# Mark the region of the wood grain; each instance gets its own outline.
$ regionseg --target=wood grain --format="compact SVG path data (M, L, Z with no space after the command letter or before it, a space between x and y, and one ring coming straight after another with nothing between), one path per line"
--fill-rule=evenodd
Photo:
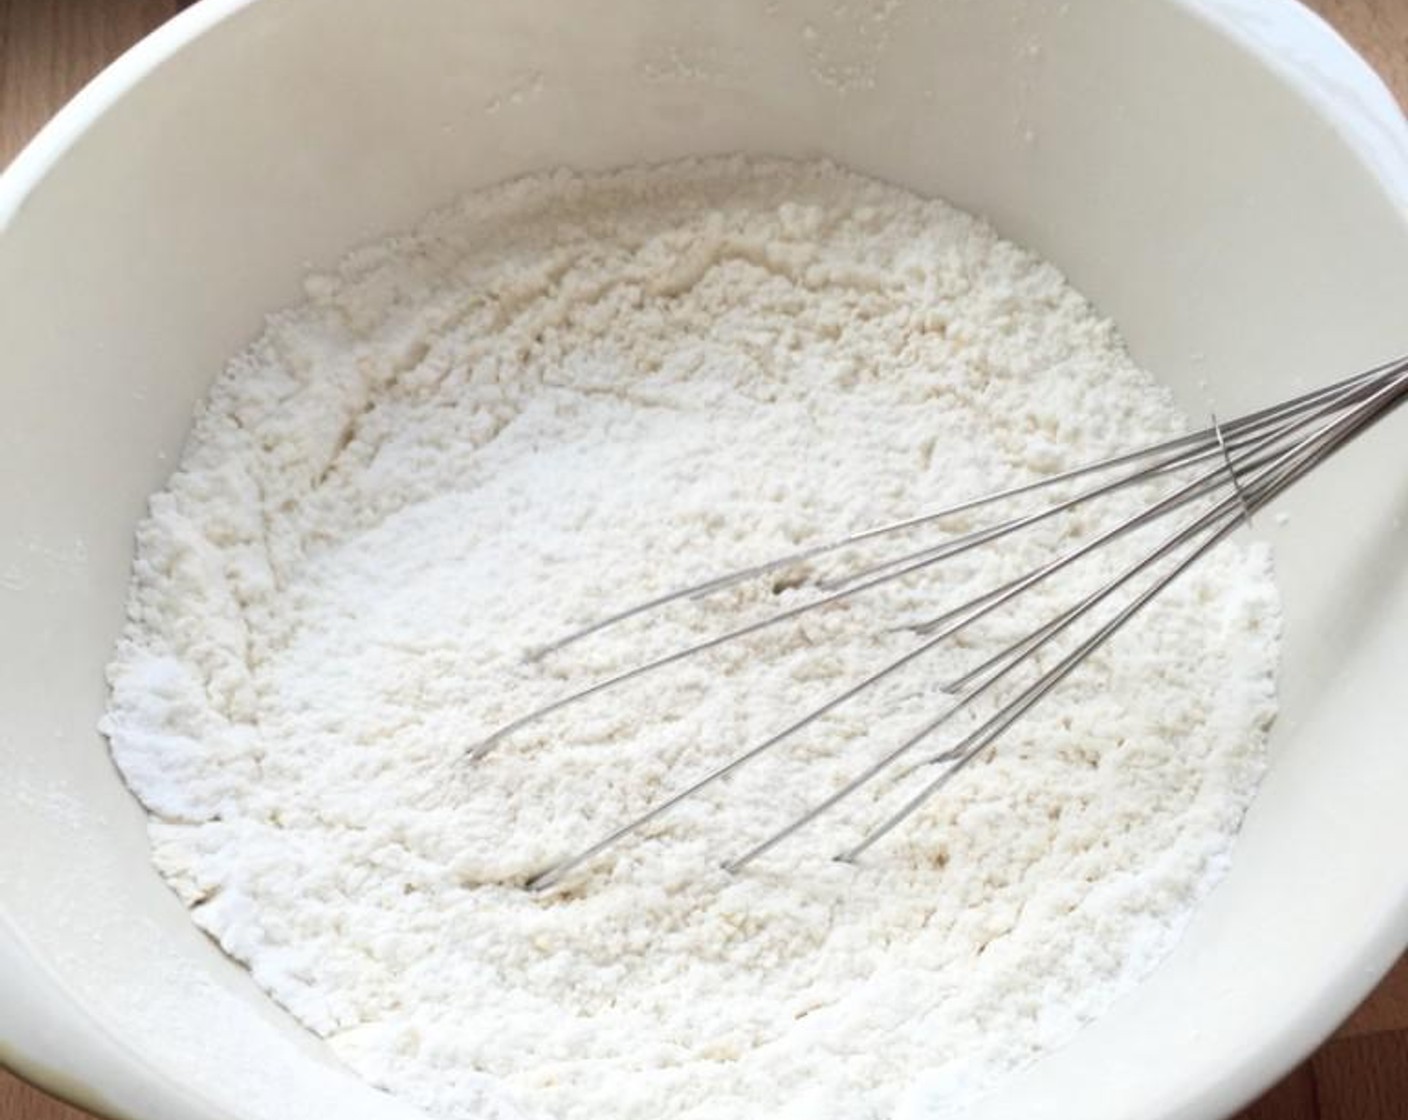
M100 69L138 39L186 6L179 0L0 0L0 164L6 163L39 126Z
M6 164L42 123L105 64L132 43L185 6L184 0L0 0L0 165ZM1408 955L1330 1041L1285 1080L1233 1120L1408 1120ZM1310 4L1374 64L1403 102L1408 103L1408 0L1310 0ZM0 1069L0 1120L90 1120L88 1114L53 1100Z
M1315 1079L1318 1120L1408 1120L1408 1031L1388 1031L1366 1036L1333 1040L1315 1054L1310 1063Z
M3 1070L0 1070L0 1120L94 1120L90 1115L43 1095Z
M1371 63L1397 95L1401 103L1408 104L1408 3L1403 0L1303 0L1333 26Z
M1319 1108L1317 1081L1311 1064L1307 1061L1257 1102L1239 1114L1236 1120L1322 1120Z
M1408 955L1405 955L1365 1003L1361 1005L1339 1030L1337 1037L1350 1038L1390 1031L1408 1031Z

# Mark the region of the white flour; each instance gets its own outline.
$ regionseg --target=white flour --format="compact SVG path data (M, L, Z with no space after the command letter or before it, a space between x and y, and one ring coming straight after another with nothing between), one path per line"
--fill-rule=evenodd
M1168 396L1130 363L1114 330L1046 266L964 214L823 165L716 160L602 177L542 176L481 193L324 277L216 382L179 470L140 530L129 627L112 666L108 733L119 766L150 811L155 861L204 927L271 993L367 1078L445 1117L879 1117L907 1107L951 1108L1067 1037L1158 962L1219 872L1259 776L1274 699L1278 606L1264 549L1230 545L1195 569L923 811L853 868L828 859L930 774L881 783L735 877L718 868L944 708L942 682L1068 601L1076 584L1059 585L904 673L541 896L515 885L915 644L897 628L1050 557L1074 529L1048 527L579 704L523 730L475 765L464 753L496 725L627 665L813 594L764 581L626 625L536 664L524 652L605 613L702 576L1152 440L1184 427ZM1087 582L1135 546L1104 553Z

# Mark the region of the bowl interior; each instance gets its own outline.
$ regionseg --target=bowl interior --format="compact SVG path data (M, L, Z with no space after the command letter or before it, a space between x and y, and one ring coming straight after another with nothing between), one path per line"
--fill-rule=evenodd
M227 357L258 332L263 313L296 298L301 274L473 187L548 166L607 167L703 152L820 155L974 210L1054 261L1123 328L1138 358L1177 389L1191 411L1231 414L1374 364L1404 346L1401 293L1408 289L1408 141L1357 64L1302 10L1207 0L851 4L804 0L676 5L643 0L418 1L394 6L373 0L205 0L88 92L39 148L0 187L0 285L0 603L0 849L0 1059L43 1072L86 1099L144 1119L335 1114L371 1118L420 1115L355 1082L201 937L149 867L141 814L115 775L94 726L104 700L103 668L121 620L133 525L177 456L194 403ZM1269 1081L1335 1023L1401 948L1408 920L1408 752L1401 750L1401 667L1408 659L1408 445L1401 415L1372 432L1286 501L1287 522L1256 527L1275 542L1288 619L1274 768L1248 820L1232 871L1158 974L1088 1031L975 1108L976 1117L1068 1117L1074 1099L1084 1119L1216 1117ZM1304 53L1301 79L1275 71L1264 44L1279 37ZM1327 108L1316 86L1335 86L1339 109Z

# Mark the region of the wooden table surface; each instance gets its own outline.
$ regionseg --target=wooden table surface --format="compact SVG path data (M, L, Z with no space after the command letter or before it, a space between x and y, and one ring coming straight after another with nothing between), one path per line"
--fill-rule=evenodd
M0 166L4 165L43 122L92 75L134 41L185 6L182 0L0 0ZM1408 1120L1408 960L1406 956L1373 994L1317 1053L1235 1120ZM1381 72L1403 102L1408 103L1408 0L1311 0L1311 4L1343 33ZM0 1069L0 1120L91 1120L87 1114L45 1096Z

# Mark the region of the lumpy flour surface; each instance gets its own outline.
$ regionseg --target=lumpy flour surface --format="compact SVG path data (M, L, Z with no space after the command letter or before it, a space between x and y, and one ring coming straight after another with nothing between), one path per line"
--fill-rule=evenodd
M547 175L488 190L320 276L214 384L180 466L140 529L129 624L112 665L107 731L118 766L150 811L154 860L204 929L363 1077L444 1117L869 1117L949 1111L1066 1038L1155 965L1220 872L1260 774L1273 711L1278 608L1264 549L1230 544L1194 569L939 796L853 867L829 859L933 774L899 769L737 875L720 868L951 704L940 687L1107 575L1139 542L1120 542L1075 576L980 624L541 894L520 884L915 645L912 623L1050 558L1091 526L1053 523L692 659L528 725L473 764L466 752L500 724L634 663L815 596L819 576L975 526L971 518L640 618L537 661L525 654L582 624L698 578L1149 442L1185 427L1169 397L1127 359L1117 335L1055 272L963 213L821 164L716 160L601 176ZM917 763L974 725L967 717L912 757ZM1146 498L1116 496L1110 517Z

